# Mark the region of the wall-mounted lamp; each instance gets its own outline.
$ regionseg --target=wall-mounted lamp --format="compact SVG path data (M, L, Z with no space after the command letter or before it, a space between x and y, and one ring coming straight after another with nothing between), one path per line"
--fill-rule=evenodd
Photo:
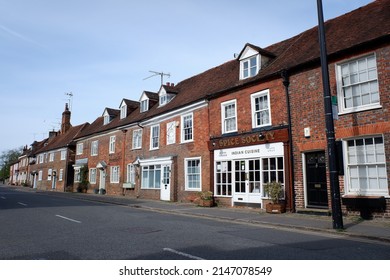
M265 138L265 136L263 132L261 130L258 136L260 140L264 140Z

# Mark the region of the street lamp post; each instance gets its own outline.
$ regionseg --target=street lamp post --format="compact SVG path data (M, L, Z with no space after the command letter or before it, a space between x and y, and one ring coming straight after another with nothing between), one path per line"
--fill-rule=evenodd
M341 209L340 190L338 176L335 138L334 125L332 110L332 104L330 90L328 66L326 44L323 15L322 4L322 0L317 0L317 4L319 28L320 57L321 61L322 77L323 83L325 115L326 125L327 145L330 179L332 213L333 229L343 229L343 222Z

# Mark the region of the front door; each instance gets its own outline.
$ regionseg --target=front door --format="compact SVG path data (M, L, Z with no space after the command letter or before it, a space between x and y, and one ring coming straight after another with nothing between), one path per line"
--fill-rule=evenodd
M252 203L261 203L261 186L260 159L248 159L244 160L238 160L234 162L234 192L233 199L235 202Z
M169 164L165 165L163 165L161 166L162 174L162 182L161 186L160 199L166 201L170 201L170 190L171 172L171 165Z
M320 207L328 208L328 198L326 176L326 163L325 152L321 151L322 152L314 152L306 154L306 177L307 199L307 206Z
M104 189L105 191L105 170L100 170L100 175L99 173L100 177L99 184L99 189Z

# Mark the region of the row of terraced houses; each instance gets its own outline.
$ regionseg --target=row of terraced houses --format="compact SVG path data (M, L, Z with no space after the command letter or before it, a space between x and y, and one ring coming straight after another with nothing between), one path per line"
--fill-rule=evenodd
M199 191L212 191L217 205L263 207L268 198L263 185L276 180L283 185L287 211L331 210L331 198L328 165L323 92L319 54L318 31L316 27L286 40L264 48L247 43L235 59L175 84L169 83L162 85L157 92L144 91L136 101L126 99L118 100L119 106L115 109L107 108L94 122L72 126L67 104L63 113L61 131L50 133L49 137L26 148L19 161L13 165L11 183L26 183L37 189L61 191L79 191L85 180L89 182L87 191L140 198L184 202L194 201ZM379 0L325 23L327 43L331 92L334 104L333 109L343 214L356 214L360 211L370 212L375 217L390 217L389 175L390 171L390 77L389 17L390 9L388 0Z

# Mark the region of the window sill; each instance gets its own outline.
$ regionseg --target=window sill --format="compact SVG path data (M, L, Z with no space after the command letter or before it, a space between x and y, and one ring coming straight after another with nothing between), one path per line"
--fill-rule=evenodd
M371 110L375 110L382 109L382 105L378 104L377 105L373 105L361 107L351 109L339 110L341 111L337 114L340 116L345 115L362 112Z

